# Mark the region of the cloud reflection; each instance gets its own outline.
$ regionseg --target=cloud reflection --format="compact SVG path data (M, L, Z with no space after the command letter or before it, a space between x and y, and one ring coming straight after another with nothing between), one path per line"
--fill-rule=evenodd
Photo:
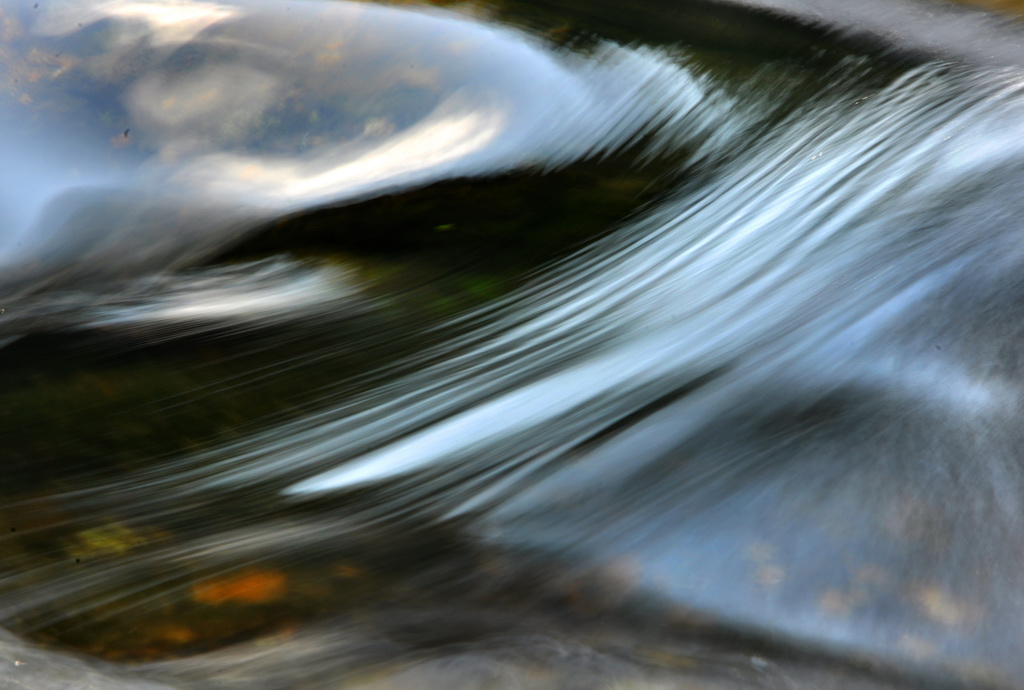
M199 261L274 218L321 206L345 203L453 177L494 174L526 166L548 169L623 146L650 129L663 114L656 88L662 73L680 71L663 56L603 45L586 56L557 51L523 34L438 10L404 9L343 2L292 2L285 10L260 3L225 4L181 1L120 3L83 0L23 9L27 30L12 37L5 48L12 57L2 76L14 99L0 102L0 122L8 126L0 155L15 173L0 174L0 207L5 210L0 242L8 295L28 295L39 290L180 267Z

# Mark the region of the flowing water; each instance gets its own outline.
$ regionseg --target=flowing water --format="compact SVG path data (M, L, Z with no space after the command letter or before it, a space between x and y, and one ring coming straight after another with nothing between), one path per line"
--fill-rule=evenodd
M1013 688L1022 685L1024 502L1021 343L1024 93L1020 34L1009 19L950 5L800 2L649 4L546 2L392 6L336 1L9 0L0 5L0 416L4 459L0 495L0 688Z

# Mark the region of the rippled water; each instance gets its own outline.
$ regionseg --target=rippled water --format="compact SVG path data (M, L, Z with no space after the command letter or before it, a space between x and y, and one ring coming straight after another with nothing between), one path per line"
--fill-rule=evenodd
M382 6L353 2L66 1L0 4L0 322L4 459L0 597L0 688L1007 688L1020 686L1023 594L1018 573L1024 527L1019 335L1024 97L1016 27L982 11L936 6L765 2L657 7L545 3Z

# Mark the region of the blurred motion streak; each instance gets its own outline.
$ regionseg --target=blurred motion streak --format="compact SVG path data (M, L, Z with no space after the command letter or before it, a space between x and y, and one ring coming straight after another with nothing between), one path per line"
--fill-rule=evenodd
M571 0L388 6L344 1L0 0L0 364L6 477L0 484L0 688L644 688L773 689L1017 688L1024 685L1024 472L1022 175L1024 171L1024 86L1018 26L977 9L919 2L853 4L775 0L584 5Z

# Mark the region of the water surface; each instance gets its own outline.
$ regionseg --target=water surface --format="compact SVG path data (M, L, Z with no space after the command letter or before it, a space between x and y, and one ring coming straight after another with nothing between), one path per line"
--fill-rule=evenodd
M975 11L896 6L909 20L888 36L839 7L813 22L801 6L767 15L740 5L624 8L541 3L389 6L342 2L74 2L2 5L0 221L3 479L0 680L11 687L464 688L862 688L1015 687L1021 677L1019 409L1019 181L1024 107L1012 24ZM963 40L928 48L939 27Z

